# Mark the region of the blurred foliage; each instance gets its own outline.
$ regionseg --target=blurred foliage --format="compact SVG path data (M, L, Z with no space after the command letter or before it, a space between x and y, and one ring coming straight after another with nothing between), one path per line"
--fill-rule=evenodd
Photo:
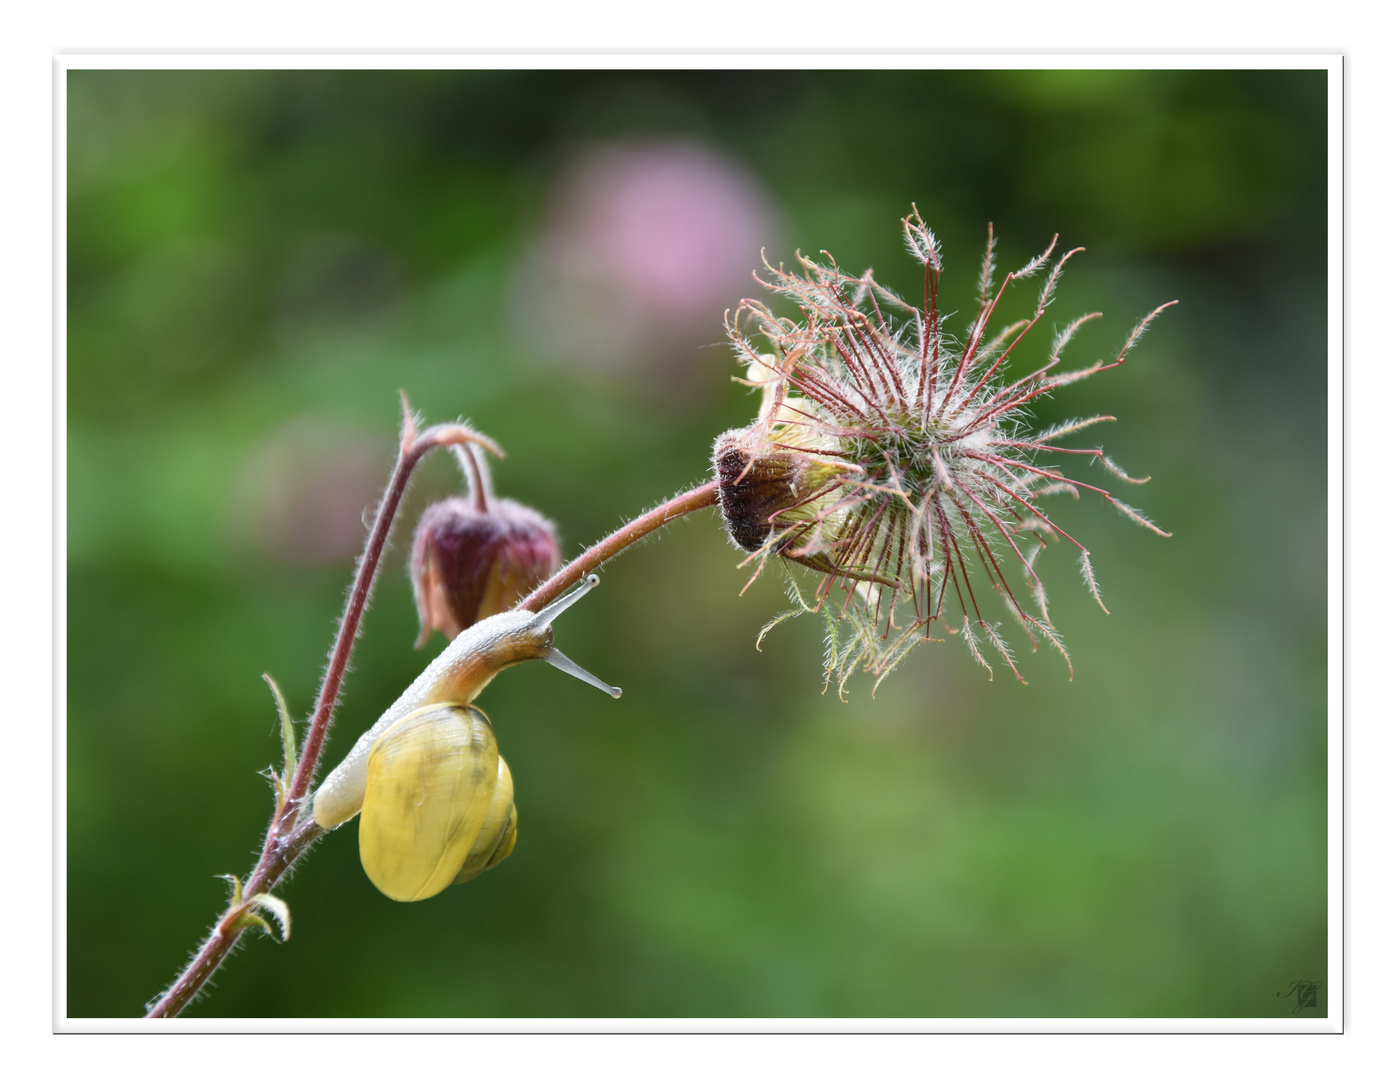
M682 138L738 163L767 195L769 258L823 249L911 295L921 287L897 227L913 201L944 240L946 309L967 310L988 220L1002 239L1001 269L1021 264L1053 235L1090 249L1069 267L1052 318L1106 311L1069 349L1075 367L1115 350L1139 315L1178 297L1126 365L1039 405L1040 422L1107 411L1106 450L1152 483L1132 498L1175 536L1159 540L1086 497L1057 511L1092 550L1111 616L1091 604L1070 555L1050 550L1041 562L1077 678L1053 654L1023 655L1027 686L985 676L957 640L921 649L870 699L868 679L852 680L848 705L821 693L819 625L805 618L752 641L784 601L773 573L739 597L746 573L708 514L684 522L608 567L606 586L559 625L560 647L626 693L617 704L541 664L509 671L482 698L516 778L521 834L512 858L474 882L413 906L386 901L360 872L353 824L326 838L281 890L296 918L286 947L252 939L190 1016L1282 1016L1291 979L1327 980L1326 597L1326 76L1322 71L70 72L67 90L67 1008L70 1016L131 1016L172 977L224 901L222 874L247 871L272 802L259 770L277 754L276 711L259 675L271 671L300 715L308 713L373 493L388 476L402 387L431 422L466 415L507 448L497 486L557 519L569 554L707 471L710 440L754 412L721 339L720 306L700 347L602 375L549 360L526 332L547 301L517 285L559 179L588 145ZM330 765L424 665L401 554L420 508L459 484L442 456L421 469L380 580L326 759Z

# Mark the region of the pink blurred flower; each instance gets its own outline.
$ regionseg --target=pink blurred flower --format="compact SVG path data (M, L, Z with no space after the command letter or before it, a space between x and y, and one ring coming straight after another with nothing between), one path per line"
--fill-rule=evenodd
M582 364L591 370L620 373L657 364L678 378L695 360L697 347L720 341L722 313L746 290L762 248L773 243L775 213L765 189L747 168L694 140L596 146L584 154L561 176L538 234L521 267L515 299L524 312L518 321L532 333L537 350L554 359Z

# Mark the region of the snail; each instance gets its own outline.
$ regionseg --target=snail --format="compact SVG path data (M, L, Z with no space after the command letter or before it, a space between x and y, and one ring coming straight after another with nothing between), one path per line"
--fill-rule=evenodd
M510 611L483 619L458 635L363 736L314 793L313 816L320 827L332 830L362 812L358 845L368 878L388 897L402 901L426 899L497 864L509 855L516 841L516 814L510 769L498 752L493 728L486 714L471 703L501 669L539 658L617 698L622 691L599 680L553 647L553 619L600 583L592 573L579 587L538 612Z

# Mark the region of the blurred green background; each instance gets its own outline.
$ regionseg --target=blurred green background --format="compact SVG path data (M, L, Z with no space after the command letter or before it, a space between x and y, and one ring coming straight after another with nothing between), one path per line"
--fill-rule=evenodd
M1071 555L1054 547L1039 562L1077 677L1053 653L1022 654L1025 687L998 669L992 682L957 639L920 649L877 692L857 675L845 704L821 692L821 625L797 619L753 649L757 629L786 605L774 573L739 597L748 572L706 512L609 565L605 585L558 626L560 647L625 693L617 703L541 664L511 670L482 696L516 780L521 839L501 867L419 905L387 901L360 872L354 823L324 840L280 891L295 913L290 943L249 940L189 1016L1289 1016L1292 979L1327 980L1326 523L1326 73L1324 71L72 72L68 74L67 1010L70 1016L134 1016L173 976L225 900L218 874L248 871L272 802L258 771L275 760L278 728L261 672L277 677L298 716L308 713L370 507L391 467L401 388L430 422L467 416L506 447L497 487L557 519L567 556L707 471L712 437L754 415L719 326L759 259L822 249L912 296L921 286L898 225L914 201L945 244L944 308L968 310L988 220L1002 239L1001 270L1020 265L1052 237L1089 249L1071 264L1050 318L1105 311L1068 349L1073 367L1113 354L1140 315L1177 297L1126 365L1038 404L1040 424L1105 410L1107 452L1150 485L1127 495L1175 535L1164 541L1089 498L1056 503L1058 522L1090 547L1111 616L1091 603ZM331 765L442 645L412 650L417 624L402 556L419 510L460 485L443 455L421 468L386 559L326 759ZM1048 330L1020 362L1044 358Z

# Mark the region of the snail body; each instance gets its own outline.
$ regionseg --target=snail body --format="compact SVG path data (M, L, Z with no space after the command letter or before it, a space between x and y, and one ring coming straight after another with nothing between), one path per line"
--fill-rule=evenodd
M360 851L367 876L389 897L400 900L423 899L495 865L510 853L517 837L511 772L499 754L491 722L472 702L501 669L539 658L617 698L622 692L585 671L554 647L553 619L600 582L591 574L581 586L537 613L510 611L481 620L459 634L360 739L314 793L313 816L320 827L332 830L361 812Z

